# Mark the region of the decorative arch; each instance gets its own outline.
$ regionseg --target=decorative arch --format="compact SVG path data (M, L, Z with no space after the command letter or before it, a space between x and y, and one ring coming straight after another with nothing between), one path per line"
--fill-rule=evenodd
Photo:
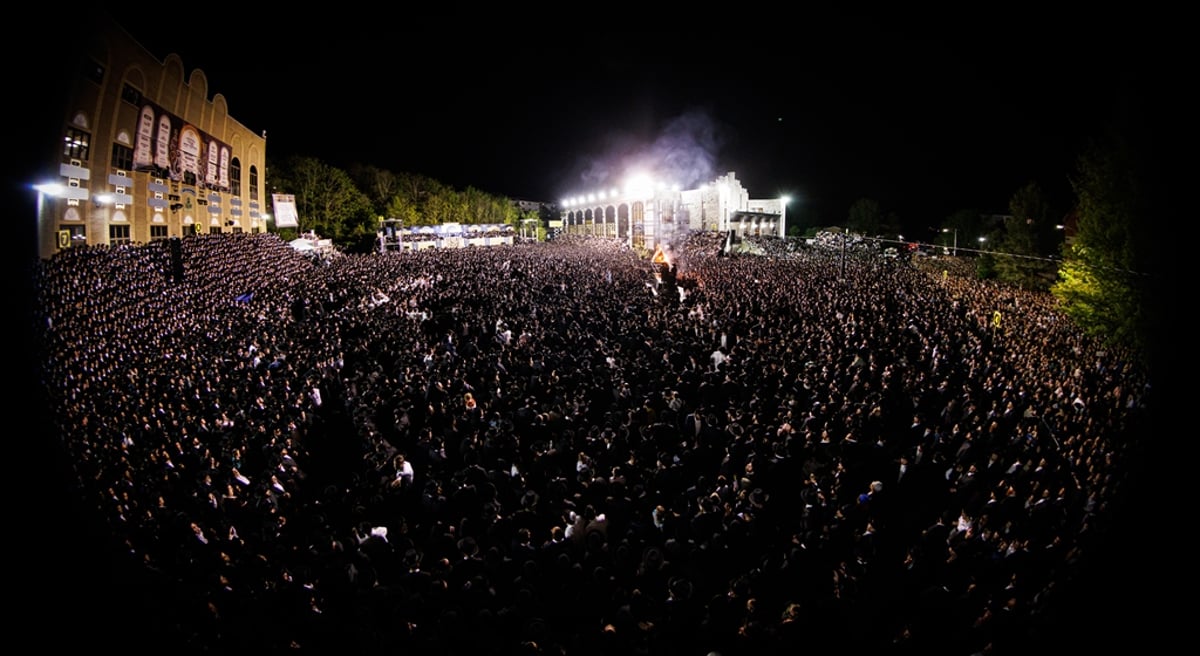
M177 54L171 53L165 58L161 76L161 92L165 105L174 106L174 102L182 91L185 77L185 70L183 62ZM165 94L171 94L169 100Z
M215 121L223 123L228 115L228 106L227 101L224 95L220 93L216 93L212 99L211 104L213 115Z

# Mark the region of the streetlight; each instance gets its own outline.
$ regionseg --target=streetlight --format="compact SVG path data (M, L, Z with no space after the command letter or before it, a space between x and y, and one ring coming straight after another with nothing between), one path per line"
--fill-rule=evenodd
M953 255L957 257L957 235L958 231L957 228L949 229L951 228L942 228L940 232L947 233L953 231L954 238Z

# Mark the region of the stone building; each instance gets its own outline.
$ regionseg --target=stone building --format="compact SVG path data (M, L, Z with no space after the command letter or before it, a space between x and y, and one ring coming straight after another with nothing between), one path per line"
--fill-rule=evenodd
M265 232L270 204L265 192L266 135L254 132L231 117L225 96L211 91L206 73L198 69L188 70L178 55L169 53L160 61L108 15L96 15L72 53L64 55L63 106L48 108L62 113L58 133L39 136L37 152L31 153L30 183L37 194L37 254L46 259L59 250L81 245L118 245L221 232Z
M592 193L565 201L561 206L563 228L567 233L613 237L625 240L632 246L650 249L662 244L670 244L692 231L716 231L730 233L739 238L749 236L786 236L786 198L752 199L733 171L693 189L681 190L668 185L652 184L634 185L609 192Z

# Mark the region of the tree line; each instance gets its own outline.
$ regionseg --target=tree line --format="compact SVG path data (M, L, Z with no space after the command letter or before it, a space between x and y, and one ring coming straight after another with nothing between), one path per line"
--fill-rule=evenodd
M292 156L281 161L268 163L268 184L272 193L285 193L294 195L300 226L296 229L279 229L281 235L290 236L290 232L312 232L329 239L341 249L352 252L365 252L373 250L382 219L399 219L404 226L421 226L455 222L463 224L505 224L517 227L522 220L538 217L537 213L520 209L512 199L470 187L459 190L424 175L405 172L397 173L371 165L356 164L347 171L310 156Z

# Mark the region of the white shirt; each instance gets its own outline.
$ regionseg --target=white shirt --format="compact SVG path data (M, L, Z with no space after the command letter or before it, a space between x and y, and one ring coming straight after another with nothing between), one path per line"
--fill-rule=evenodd
M399 467L396 474L396 478L404 480L406 482L412 482L414 475L414 469L409 461L405 460Z

